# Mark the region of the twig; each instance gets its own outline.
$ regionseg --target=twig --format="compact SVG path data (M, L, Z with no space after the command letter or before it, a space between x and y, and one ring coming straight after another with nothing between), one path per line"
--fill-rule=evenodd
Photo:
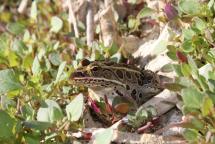
M0 98L0 105L3 111L4 110L6 109L5 100L6 102L6 96L5 95L1 95Z
M26 9L28 2L28 0L22 0L18 8L18 12L22 14Z
M87 22L86 26L87 26L86 30L87 40L87 44L88 46L92 46L92 45L94 38L94 17L93 4L93 0L87 0L88 4L87 2L88 7L87 5L87 9L86 24Z
M69 14L68 21L71 26L73 23L73 28L75 33L75 37L79 38L79 32L78 28L77 19L76 20L75 14L72 7L72 0L67 0L68 7L69 11Z

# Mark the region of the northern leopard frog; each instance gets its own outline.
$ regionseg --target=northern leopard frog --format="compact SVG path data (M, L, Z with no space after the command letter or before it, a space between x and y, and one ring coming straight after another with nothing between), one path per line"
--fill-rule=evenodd
M87 87L93 90L99 91L101 92L108 97L113 97L117 95L123 97L123 96L132 98L137 104L138 105L140 105L149 99L153 96L159 93L162 89L160 85L160 80L157 74L149 70L141 70L138 68L131 65L120 63L100 61L97 61L91 62L87 60L83 60L82 62L82 66L79 68L72 74L71 79L74 85L82 85Z

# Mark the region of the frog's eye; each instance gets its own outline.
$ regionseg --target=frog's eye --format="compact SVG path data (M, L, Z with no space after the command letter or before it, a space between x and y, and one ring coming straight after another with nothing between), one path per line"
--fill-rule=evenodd
M92 72L93 70L94 72L99 70L99 67L97 66L95 66L91 68Z
M83 59L80 63L81 63L81 66L88 66L90 63L91 62L87 59Z

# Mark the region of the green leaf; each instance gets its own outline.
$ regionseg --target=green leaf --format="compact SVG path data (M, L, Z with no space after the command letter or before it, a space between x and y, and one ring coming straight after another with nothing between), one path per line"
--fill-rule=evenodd
M66 62L65 61L61 63L58 69L58 72L56 77L55 82L56 83L60 81L62 77L63 71L66 65Z
M184 39L189 40L191 40L193 37L194 36L196 35L195 31L194 31L191 29L182 29L182 31Z
M28 104L24 104L26 105L22 106L22 116L27 120L33 120L34 118L34 109Z
M186 140L191 141L197 141L198 139L197 140L198 135L198 131L193 129L185 129L184 134L183 132L183 136L184 136Z
M209 78L209 72L212 71L213 71L213 67L212 64L208 64L210 63L206 64L199 69L199 74L203 76L207 79Z
M128 23L128 28L133 29L134 29L137 23L137 20L134 18L129 18Z
M192 41L191 40L187 40L183 42L182 45L183 51L188 53L194 51L194 47L192 45Z
M183 89L181 93L183 101L185 106L189 108L193 108L200 109L201 107L202 102L203 98L203 95L195 89L193 88L185 88L187 89Z
M55 52L53 52L49 54L49 59L51 63L55 66L59 66L62 62L61 58L60 57L59 53Z
M52 16L51 23L51 31L57 33L61 30L63 26L63 22L59 17L55 16L53 18Z
M8 115L5 111L1 110L0 111L0 140L15 138L14 133L13 135L13 130L15 126L15 120Z
M31 128L37 130L45 130L53 126L52 125L52 124L48 122L44 122L34 121L24 121L22 124L23 126L27 128Z
M193 128L200 131L204 129L204 124L205 126L204 121L200 121L202 120L198 119L198 117L193 117L191 120L191 124L193 125L192 128Z
M148 7L145 7L138 13L137 18L140 18L138 19L150 16L152 16L152 15L155 11L152 9Z
M197 77L198 73L198 68L195 62L190 55L187 56L188 59L188 63L191 69L192 74L194 77L195 79Z
M168 53L167 51L167 56L173 60L178 60L177 55L176 57L176 52L177 48L175 46L171 45L167 45Z
M161 72L166 72L164 73L172 72L174 70L172 64L168 64L164 65L161 69Z
M35 135L31 134L33 133L29 134L28 133L24 135L24 137L26 144L40 144L40 135Z
M211 9L214 5L215 0L210 0L208 3L208 7Z
M176 64L174 64L172 65L174 70L178 76L183 76L183 74L181 70L181 66Z
M164 85L166 89L173 91L179 91L184 88L186 88L182 85L177 83L165 83Z
M55 101L47 99L46 101L45 99L45 103L43 103L41 107L39 109L37 115L37 120L39 121L46 122L50 122L52 123L62 119L63 118L63 114L62 111L60 107Z
M83 49L79 49L76 55L76 60L82 60L84 57L84 50Z
M30 15L31 19L35 20L36 22L37 18L37 1L36 0L32 2Z
M184 76L190 76L191 74L191 69L189 65L185 63L182 63L181 66L181 72L182 72Z
M27 30L25 30L23 37L23 41L26 42L28 42L30 40L31 36L29 31Z
M206 77L201 76L203 75L198 75L198 76L197 80L201 87L203 91L205 91L209 90L208 84L205 78Z
M72 102L69 103L66 107L66 111L68 119L68 120L72 121L76 121L79 120L79 119L81 116L83 112L84 102L83 94L80 94L76 96L72 101Z
M28 48L26 46L23 41L17 39L16 38L13 42L12 50L18 54L16 55L20 55L18 56L23 57L25 54L25 50L26 52Z
M27 69L25 70L30 70L32 66L34 60L31 54L26 55L23 59L23 63L22 64L23 68Z
M201 110L203 116L206 116L210 114L210 112L212 112L214 108L213 101L209 98L211 97L205 96L203 99Z
M22 24L17 22L15 23L9 23L7 26L8 31L13 34L16 35L18 35L24 32L25 28L26 27Z
M95 144L110 144L113 136L113 129L109 128L106 129L100 132L97 132L95 135Z
M193 18L194 24L193 23L194 27L198 29L202 32L207 28L207 26L206 22L199 18L199 17L195 17Z
M0 73L0 94L5 93L12 91L21 89L22 87L22 86L18 80L17 81L17 77L12 69L4 69L6 70L1 70Z
M0 57L4 52L7 48L8 48L10 44L9 41L10 39L8 35L6 34L1 34L0 37Z
M157 55L163 52L167 49L167 46L168 42L166 40L158 39L157 42L152 51L152 55Z
M118 44L112 43L110 47L105 47L104 50L107 54L108 53L109 56L111 56L117 53L119 49L120 48L116 45Z
M60 42L58 41L53 45L53 49L56 50L59 48Z
M200 9L201 7L200 2L199 2L196 0L180 0L179 3L179 10L187 14L194 15L196 15L200 13Z
M35 56L32 66L32 71L33 75L37 75L40 74L41 70L42 72L40 65L39 59L38 56Z
M19 63L18 56L13 52L9 52L7 58L8 56L9 65L10 67L14 67L19 65Z
M71 86L63 86L63 94L68 95L70 90L72 89Z
M171 59L175 61L175 60L179 60L178 59L175 52L172 52L168 51L167 54L167 56Z

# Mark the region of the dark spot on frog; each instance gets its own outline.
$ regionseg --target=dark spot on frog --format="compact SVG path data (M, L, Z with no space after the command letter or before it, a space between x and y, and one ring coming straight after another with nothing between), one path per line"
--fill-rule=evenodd
M123 96L123 95L120 91L117 90L115 91L117 95L118 93L119 96Z
M123 79L123 72L120 70L116 70L116 72L117 76L121 79Z
M113 76L113 72L109 69L103 69L102 73L101 71L101 76L107 79L111 79Z
M139 93L139 98L142 99L143 95L142 93Z
M130 90L130 89L129 85L126 85L126 90Z
M151 75L141 75L141 82L142 80L143 84L147 84L152 82L153 78L153 76ZM138 82L138 84L139 84L139 83Z
M136 93L137 93L136 89L133 89L131 93L132 98L135 100L136 100Z
M130 79L132 78L131 73L130 73L126 71L126 76L129 80Z
M142 79L138 79L138 85L143 86L144 82Z
M139 79L141 75L139 73L135 73L135 77L138 79Z

